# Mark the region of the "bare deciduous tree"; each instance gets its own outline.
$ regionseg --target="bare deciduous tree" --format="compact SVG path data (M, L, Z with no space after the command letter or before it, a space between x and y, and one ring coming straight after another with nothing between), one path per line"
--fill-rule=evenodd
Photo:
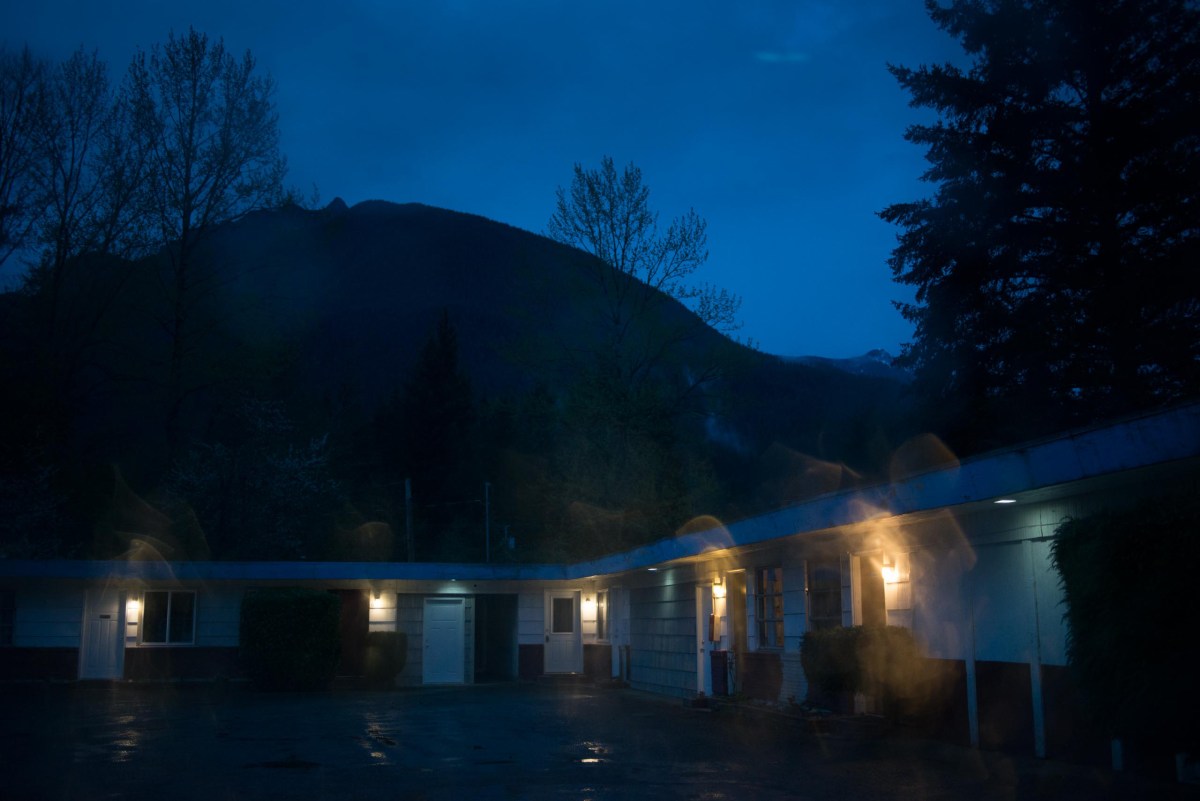
M167 268L163 282L167 302L159 319L170 344L166 384L168 461L174 457L179 443L179 422L182 403L194 388L185 383L185 363L204 331L195 325L195 305L214 290L221 280L212 270L201 270L196 261L197 246L214 227L257 209L279 205L286 164L279 151L278 119L273 100L274 84L269 77L256 74L255 61L248 51L238 60L222 44L191 28L185 35L170 34L166 43L136 56L130 68L132 98L136 109L136 131L143 139L148 157L148 177L144 199L165 250Z
M596 274L614 321L620 324L644 310L655 292L662 292L689 305L704 323L728 334L741 328L736 318L742 300L726 290L689 284L689 278L708 260L706 221L693 210L671 221L665 232L659 232L658 215L649 206L649 188L643 183L641 169L630 163L619 175L611 157L604 156L599 169L585 169L579 164L574 165L574 178L568 191L558 187L556 209L546 229L551 238L595 255L615 271Z
M43 102L43 79L47 66L24 48L18 55L0 47L0 266L23 246L38 216L36 205L36 184L30 172L35 159L35 133L41 114Z

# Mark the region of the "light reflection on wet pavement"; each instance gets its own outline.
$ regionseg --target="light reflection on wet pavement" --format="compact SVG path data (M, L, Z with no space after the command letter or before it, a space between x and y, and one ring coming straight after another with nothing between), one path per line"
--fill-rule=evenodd
M31 686L0 690L0 752L5 768L0 785L1 799L250 799L481 799L692 799L708 801L749 798L1008 799L1143 797L1145 786L1116 784L1108 772L1067 766L1059 774L1045 764L914 742L819 739L792 721L691 710L681 704L624 690L505 685L389 692L338 692L312 695L262 694L237 688L197 687L86 688ZM1171 798L1200 798L1200 793L1167 785L1155 787Z

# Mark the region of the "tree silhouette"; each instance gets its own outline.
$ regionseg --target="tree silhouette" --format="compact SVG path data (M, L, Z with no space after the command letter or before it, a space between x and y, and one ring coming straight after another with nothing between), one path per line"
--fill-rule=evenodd
M33 178L32 169L36 156L36 134L41 118L44 95L43 81L47 66L44 61L34 57L26 46L18 55L0 46L0 266L24 244L38 217L36 183Z
M188 361L205 330L196 324L196 306L220 284L221 276L197 263L197 247L214 227L255 209L276 206L281 198L285 162L279 152L278 120L273 101L274 86L271 78L257 75L255 62L249 51L239 60L225 50L224 44L190 28L186 35L170 34L166 43L136 56L130 68L131 89L137 117L136 133L147 151L149 171L144 202L158 228L168 261L162 283L166 296L157 318L169 343L165 388L168 462L172 461L180 446L180 420L184 401L196 388L186 374Z
M475 521L482 521L481 499L483 476L479 475L474 433L476 418L475 403L469 381L459 366L457 333L447 311L443 311L435 329L426 343L405 386L401 405L404 449L401 460L407 476L411 476L416 514L416 550L418 560L463 558L465 552L474 557L480 549L471 550L465 541ZM481 523L478 529L482 545Z
M902 228L889 264L897 281L916 287L916 303L898 305L916 330L900 361L917 369L918 387L940 415L943 428L961 442L1020 434L1138 408L1193 394L1200 385L1200 237L1200 142L1194 116L1200 93L1200 27L1196 5L1180 0L1137 2L1077 0L959 0L946 7L926 2L932 21L963 44L970 66L888 67L917 107L934 109L939 120L910 127L905 139L928 148L925 180L937 186L931 198L888 206L880 216Z

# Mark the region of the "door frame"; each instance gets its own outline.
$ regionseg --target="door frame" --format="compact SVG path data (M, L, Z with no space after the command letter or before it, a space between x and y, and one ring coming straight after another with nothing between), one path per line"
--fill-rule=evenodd
M85 590L79 647L78 678L82 680L118 680L124 677L124 661L126 626L126 592L108 588L90 589ZM110 654L112 669L106 675L88 674L87 668L93 649L97 649L98 645L90 635L92 617L99 619L105 615L110 616L102 619L115 621L115 634L112 646L114 653Z
M544 674L577 674L583 672L583 659L581 613L581 589L546 589L544 593L544 649L543 670ZM570 597L573 601L573 626L570 664L552 664L551 654L558 649L552 648L551 636L558 636L552 631L553 623L553 600Z
M467 680L466 667L466 599L462 596L430 596L424 598L422 609L422 684L465 684ZM430 678L428 671L430 661L427 655L431 644L428 635L429 609L431 605L441 607L457 607L459 636L457 643L458 655L457 661L459 678L455 681L446 681Z

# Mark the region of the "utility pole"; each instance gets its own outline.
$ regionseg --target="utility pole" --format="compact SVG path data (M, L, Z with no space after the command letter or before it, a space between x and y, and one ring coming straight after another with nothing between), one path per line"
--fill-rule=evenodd
M414 549L412 525L412 502L411 479L406 478L404 483L405 487L405 500L404 504L405 512L406 545L407 555L407 561L414 562Z
M484 485L485 495L484 501L485 509L485 562L490 562L490 482L485 481Z

